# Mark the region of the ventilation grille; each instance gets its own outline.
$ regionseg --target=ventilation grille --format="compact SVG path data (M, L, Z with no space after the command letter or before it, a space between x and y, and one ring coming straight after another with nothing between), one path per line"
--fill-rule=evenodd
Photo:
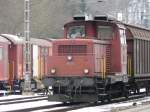
M58 48L58 55L62 56L63 55L86 55L87 53L87 46L85 45L59 45Z

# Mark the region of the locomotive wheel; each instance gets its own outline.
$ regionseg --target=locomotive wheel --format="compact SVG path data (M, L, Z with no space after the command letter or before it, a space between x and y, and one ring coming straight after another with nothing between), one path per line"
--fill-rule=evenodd
M108 102L111 102L112 100L111 94L109 93L107 98Z
M96 105L100 102L96 101L92 103L96 104L94 105Z
M148 96L150 91L150 87L147 86L146 89L146 95Z
M125 94L125 98L128 99L129 97L129 91L126 91Z
M125 87L127 86L124 86L123 93L125 95L123 95L127 100L129 97L129 90Z
M63 102L63 105L67 105L71 102Z
M150 88L146 87L146 96L148 96L149 89Z
M103 99L100 100L102 104L103 103L106 101Z
M146 94L148 97L150 90L150 81L148 81L146 85L147 85L146 88Z

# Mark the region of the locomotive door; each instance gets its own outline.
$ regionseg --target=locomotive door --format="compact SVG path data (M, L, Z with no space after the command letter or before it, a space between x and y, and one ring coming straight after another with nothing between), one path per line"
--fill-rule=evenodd
M105 78L106 72L106 45L96 44L95 44L94 48L95 62L95 73L101 74L100 75L104 78Z
M95 73L99 73L100 71L100 52L99 54L100 48L98 44L95 44L94 49L95 53L94 51L95 61Z

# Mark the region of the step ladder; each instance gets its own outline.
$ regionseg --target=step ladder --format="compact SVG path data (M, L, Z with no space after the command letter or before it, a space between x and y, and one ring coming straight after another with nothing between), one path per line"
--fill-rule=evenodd
M96 80L96 86L97 100L99 101L103 101L106 97L107 96L106 89L106 85L105 80L101 79L103 78L97 77Z

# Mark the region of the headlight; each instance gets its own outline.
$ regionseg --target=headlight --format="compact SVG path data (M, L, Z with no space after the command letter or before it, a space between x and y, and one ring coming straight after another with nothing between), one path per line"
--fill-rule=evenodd
M72 61L72 56L67 56L68 61Z
M52 90L52 86L49 86L49 90Z
M89 70L88 69L84 69L84 73L87 74L89 73Z
M51 69L51 73L53 74L57 72L56 71L55 69Z

